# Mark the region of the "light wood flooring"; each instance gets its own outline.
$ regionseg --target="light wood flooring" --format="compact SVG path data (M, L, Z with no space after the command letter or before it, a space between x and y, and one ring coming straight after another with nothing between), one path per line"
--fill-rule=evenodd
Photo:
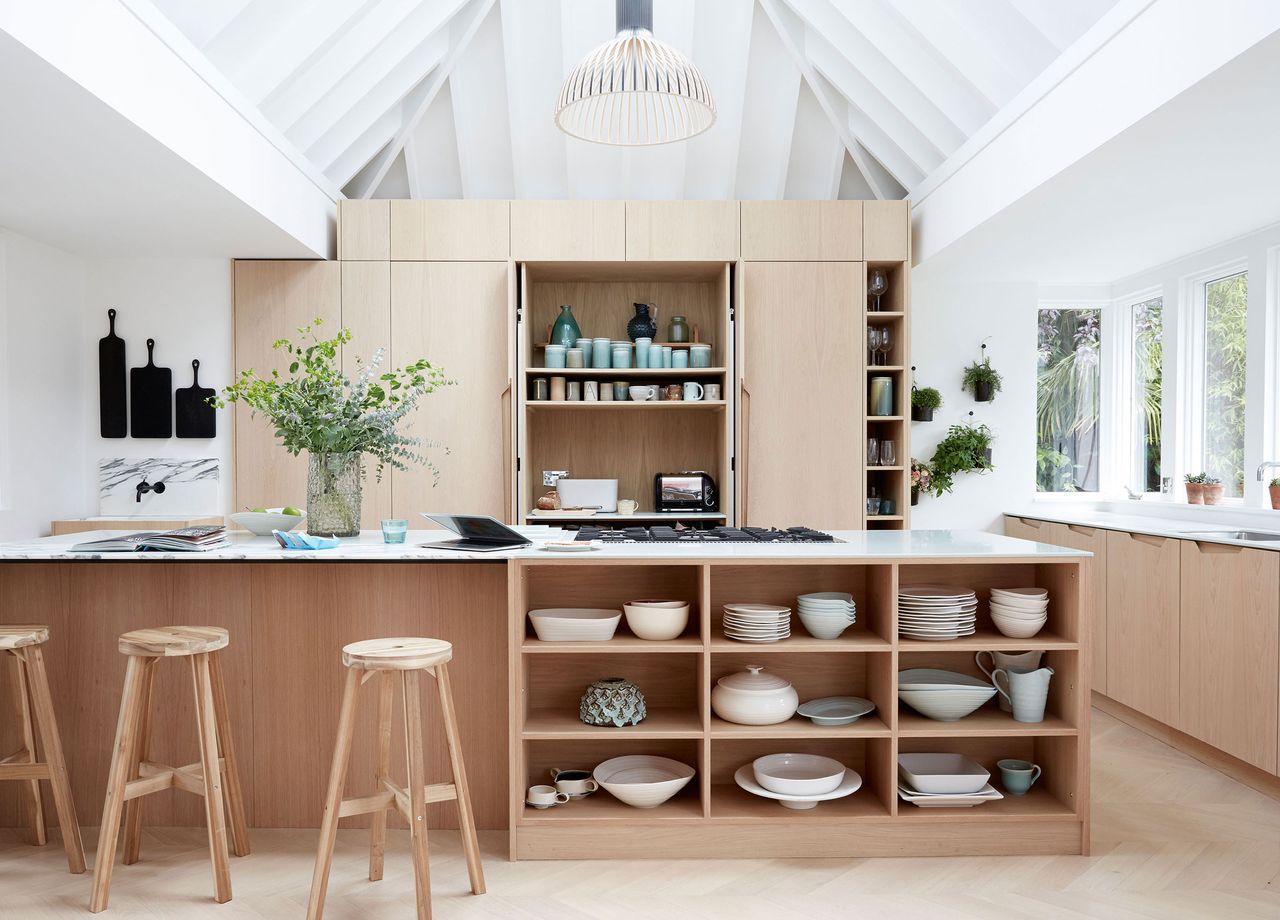
M456 832L436 831L430 842L436 918L603 920L618 918L715 918L789 920L804 918L980 918L1055 920L1078 917L1177 920L1184 918L1280 919L1280 804L1095 709L1093 717L1093 854L1089 857L1053 857L508 863L504 856L505 834L482 834L489 894L471 897ZM304 916L316 832L312 830L257 830L252 833L254 855L232 863L235 900L214 905L203 829L151 829L145 834L142 863L116 869L108 915L118 920L292 918ZM60 845L34 849L21 842L19 831L0 831L0 920L50 920L85 916L90 876L69 876ZM367 831L340 831L326 915L331 920L412 917L413 887L405 833L394 831L388 843L386 879L367 883Z

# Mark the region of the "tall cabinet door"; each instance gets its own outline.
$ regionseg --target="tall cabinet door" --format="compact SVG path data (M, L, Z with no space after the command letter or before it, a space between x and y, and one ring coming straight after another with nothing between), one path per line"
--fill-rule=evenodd
M1185 541L1181 542L1181 636L1180 705L1176 728L1272 774L1277 771L1277 612L1280 607L1280 555L1272 551Z
M864 507L864 379L861 336L861 313L864 296L862 264L855 262L745 262L741 306L738 313L739 363L738 451L739 523L756 526L803 525L821 529L860 529Z
M511 331L508 308L508 262L395 262L391 264L391 291L394 364L399 366L422 357L441 367L453 383L424 397L407 430L424 441L425 454L439 472L438 482L431 468L414 466L394 477L393 503L397 516L420 522L418 511L464 512L508 519L510 504L510 435L506 404L510 382L508 338Z
M1179 706L1180 540L1114 531L1107 533L1107 696L1165 724L1175 725Z
M1084 566L1084 582L1081 593L1081 598L1086 610L1090 627L1090 665L1091 689L1107 694L1107 530L1077 525L1045 522L1042 526L1039 541L1094 553Z
M265 376L273 369L285 370L288 363L281 352L270 347L279 338L297 339L296 329L321 319L318 336L333 337L341 323L340 263L331 261L235 261L233 271L235 371L252 369ZM234 508L257 507L304 506L306 501L307 457L291 457L275 438L273 428L263 416L253 417L247 408L237 404L235 412L234 452L235 472Z

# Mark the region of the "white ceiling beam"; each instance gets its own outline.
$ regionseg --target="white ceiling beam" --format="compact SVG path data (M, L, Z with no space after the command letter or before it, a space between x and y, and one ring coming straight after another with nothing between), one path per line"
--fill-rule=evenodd
M711 87L717 110L717 121L709 130L687 142L683 193L676 196L687 199L732 199L734 195L741 141L748 68L752 25L755 3L696 5L693 42L693 60Z
M832 124L808 84L801 82L791 143L784 197L791 200L833 199L838 189L840 166L845 150Z
M374 191L371 197L387 199L405 199L411 197L407 169L407 161L404 150L400 156L396 158L383 180Z
M1011 0L1020 14L1036 27L1060 52L1073 43L1099 19L1113 4L1113 0L1072 0L1064 3L1059 0Z
M891 0L894 9L902 17L946 58L998 108L1002 106L1026 84L1006 63L1006 58L997 47L994 53L982 32L987 26L986 21L973 22L967 4L958 5L948 0Z
M513 166L502 31L503 25L499 8L494 5L457 63L449 82L464 198L512 198L514 194Z
M554 124L553 107L565 75L562 65L562 25L560 0L500 0L506 76L507 115L512 146L514 197L526 199L559 199L568 197L566 137Z
M989 52L1003 54L1006 63L1017 73L1022 85L1028 83L1060 54L1060 49L1026 17L1020 12L1013 0L967 0L973 6L969 19L969 25L979 27L981 36Z
M801 82L801 72L783 37L763 9L757 6L750 33L744 107L734 197L745 199L781 199L785 193L789 157Z
M462 184L451 96L451 86L447 83L437 95L410 136L413 153L412 160L407 160L413 171L412 181L414 188L413 197L425 199L457 199L462 197Z
M423 197L419 177L420 164L418 159L416 135L411 135L407 141L403 152L408 192L407 198L418 199Z
M217 3L211 3L206 0L154 0L154 4L187 38L195 46L203 50L208 43L248 6L251 0L221 0Z
M863 175L863 181L867 181L873 189L880 189L885 199L901 199L909 197L908 188L900 183L860 142L855 141L860 153L860 157L850 156L855 165L859 167ZM851 111L851 131L856 131L856 126L853 125Z
M401 108L397 107L385 113L334 161L329 163L319 164L326 174L351 197L347 188L355 176L363 171L369 162L388 146L402 120ZM383 175L378 175L376 181L368 182L367 191L372 191L381 181Z
M467 11L470 18L464 23L450 22L451 51L444 61L436 68L426 82L421 93L416 93L415 105L410 109L408 99L402 107L405 116L390 145L378 157L378 164L371 177L371 181L361 191L360 197L368 197L369 192L378 185L414 129L453 71L457 63L485 19L494 6L496 0L473 0Z
M865 177L852 160L848 153L844 151L841 174L838 181L838 190L835 197L842 200L863 200L875 197Z

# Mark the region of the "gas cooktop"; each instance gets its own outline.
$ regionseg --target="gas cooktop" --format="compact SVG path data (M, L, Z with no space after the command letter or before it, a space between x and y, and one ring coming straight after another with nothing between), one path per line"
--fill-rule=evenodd
M605 543L665 543L669 542L688 543L826 543L841 542L829 534L802 526L785 529L753 527L740 528L721 526L708 529L687 528L682 526L657 525L649 527L637 526L614 529L585 525L579 529L575 539L579 541L598 540Z

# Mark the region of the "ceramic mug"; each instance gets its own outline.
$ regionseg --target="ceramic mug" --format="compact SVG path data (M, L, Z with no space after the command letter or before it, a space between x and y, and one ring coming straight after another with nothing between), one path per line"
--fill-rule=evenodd
M598 401L600 397L599 392L599 381L589 380L583 383L583 401L592 402Z
M687 349L673 350L672 361L672 367L678 369L687 369L689 366L689 353Z
M566 397L566 378L562 376L554 376L550 378L550 399L553 401L565 401Z
M577 380L571 380L567 382L566 399L569 401L581 401L582 397L582 382Z
M1030 651L1019 653L996 652L983 650L975 654L975 662L990 681L995 669L1021 668L1027 670L1036 670L1039 666L1043 651ZM997 694L1000 711L1011 712L1010 703L1002 696ZM984 654L991 657L991 663L989 667L983 661Z
M615 381L612 386L613 397L614 401L626 401L629 397L629 383L626 381Z
M664 391L663 399L670 401L679 401L683 399L683 386L678 383L674 383L667 386Z
M561 770L557 768L552 768L549 773L557 791L566 794L571 798L581 798L598 790L598 784L591 776L591 772L584 770Z
M565 367L579 369L584 367L584 354L582 349L577 347L569 348L565 351Z
M1043 721L1046 705L1049 682L1055 671L1050 668L1029 669L1012 667L1010 668L997 668L992 672L991 679L998 692L1010 702L1014 720L1026 723L1038 723ZM1001 686L1001 677L1003 677L1005 686Z
M614 388L608 381L600 383L599 396L599 401L613 401L614 397Z
M1025 795L1040 776L1042 771L1040 767L1027 761L1018 759L1003 759L997 762L997 766L1000 770L1002 784L1008 793L1018 796Z
M535 378L532 382L531 392L529 399L536 401L545 401L549 399L549 384L547 378Z
M696 382L685 382L683 385L683 399L686 401L701 401L704 397L704 387L700 384Z
M627 387L630 400L639 402L657 400L659 397L659 389L657 385L650 385L640 384Z
M568 802L570 798L569 794L557 790L554 786L546 785L534 785L529 787L526 798L526 803L536 808L543 809Z
M635 500L625 499L619 499L617 502L617 513L622 514L634 514L638 507L638 504Z
M547 368L564 368L566 365L566 346L557 344L548 344L545 349L545 354L544 363Z
M710 383L705 385L705 399L709 401L719 401L721 398L721 385L717 383Z

